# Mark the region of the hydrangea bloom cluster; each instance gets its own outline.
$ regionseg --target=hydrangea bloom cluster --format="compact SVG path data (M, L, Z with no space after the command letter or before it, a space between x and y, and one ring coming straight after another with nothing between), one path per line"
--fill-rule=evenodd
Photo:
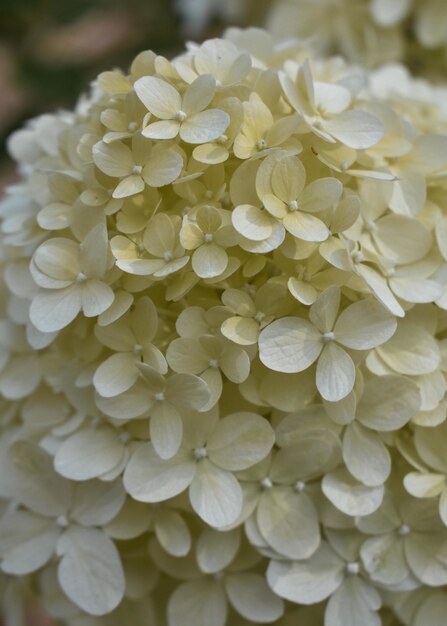
M402 59L413 62L419 73L432 73L438 76L444 76L447 61L447 4L441 0L277 0L271 9L267 21L268 29L275 35L308 38L314 33L320 33L314 40L314 44L320 51L337 50L353 60L372 66L382 63Z
M68 626L241 626L248 624L351 626L442 626L447 608L447 313L447 117L427 84L419 100L418 83L398 98L390 93L387 72L368 78L339 59L317 61L299 44L277 46L265 32L251 29L193 46L172 61L146 51L137 56L128 73L105 71L74 111L41 116L11 137L10 150L20 164L22 178L1 204L0 435L0 552L6 614L17 620L22 594L34 590L50 615Z

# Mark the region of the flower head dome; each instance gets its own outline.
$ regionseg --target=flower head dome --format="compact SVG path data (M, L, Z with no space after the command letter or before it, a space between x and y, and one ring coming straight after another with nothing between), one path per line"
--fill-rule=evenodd
M9 189L0 206L0 499L0 564L5 605L15 610L25 589L34 589L49 614L68 626L95 625L226 626L267 623L342 626L440 626L445 615L447 574L446 352L447 304L447 134L439 91L425 84L423 100L413 79L397 94L386 71L364 76L339 59L317 60L302 44L278 45L263 31L231 29L226 37L195 45L171 61L146 51L137 56L128 72L103 72L75 111L42 116L11 136L8 147L20 165L21 181Z

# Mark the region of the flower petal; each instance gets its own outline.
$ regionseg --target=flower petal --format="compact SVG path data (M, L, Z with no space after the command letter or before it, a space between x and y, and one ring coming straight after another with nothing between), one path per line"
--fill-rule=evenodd
M259 529L266 542L278 553L289 559L307 559L316 551L320 543L320 534L318 516L317 512L312 502L306 494L300 494L287 487L279 487L275 486L262 494L257 508L256 517Z
M258 574L247 572L233 573L227 576L224 583L228 598L230 603L238 614L253 623L259 624L275 622L282 616L284 609L282 600L276 596L268 586L264 577Z
M332 402L336 402L346 397L352 390L355 382L356 374L355 366L351 358L344 349L333 342L329 342L324 347L318 360L316 372L316 382L317 388L323 398L328 401Z
M181 97L175 88L167 82L157 77L151 76L144 76L135 81L134 86L135 91L138 97L148 110L162 120L167 120L171 119L181 110L182 104Z
M131 458L126 468L123 480L126 491L135 499L141 502L148 502L155 503L170 499L186 490L193 479L196 469L196 464L190 455L181 450L176 456L168 460L162 460L151 445L147 444L139 447Z
M217 466L230 471L237 471L245 469L257 463L267 456L274 444L275 439L274 432L268 421L264 418L253 413L239 412L227 416L220 420L208 440L207 448L210 458Z
M308 559L300 561L293 561L287 560L281 561L271 560L267 570L267 580L270 587L278 596L295 603L306 605L315 604L329 597L340 585L344 578L345 563L332 549L327 543L323 541L317 551Z
M259 336L259 354L261 362L270 369L281 372L290 373L295 373L305 370L316 361L323 347L322 337L318 330L308 321L297 317L286 317L275 321L262 330Z
M119 463L123 456L124 452L123 446L116 432L111 427L103 427L96 430L91 429L83 430L70 437L61 445L56 454L54 461L55 468L58 473L68 479L79 481L87 480L98 477L112 469Z
M191 484L189 492L190 501L194 510L204 522L215 528L220 528L234 523L241 513L243 500L241 487L233 474L217 467L207 459L203 459L198 463L196 472Z
M341 313L334 327L334 333L336 340L346 347L356 350L367 350L378 346L386 342L395 332L397 327L397 323L394 317L379 303L373 300L362 300L351 305Z
M267 212L263 211L257 207L246 204L236 206L232 212L231 217L234 228L243 236L250 240L257 241L261 241L268 238L273 232L272 218Z
M324 122L323 129L340 142L349 147L356 149L365 149L371 147L379 142L384 137L384 128L382 122L375 116L367 112L359 110L348 110Z
M226 112L218 109L210 109L196 114L186 119L182 124L180 128L180 138L187 143L194 144L200 144L212 141L220 137L227 128L230 122L230 118Z
M374 512L378 509L383 499L384 489L383 485L372 487L366 486L356 481L348 472L345 468L340 468L324 476L322 483L322 490L326 497L331 501L334 506L347 515L354 516L364 516Z
M123 599L125 588L124 574L118 551L110 538L103 532L97 529L74 526L65 532L58 545L58 552L62 557L58 567L58 580L65 594L79 607L90 615L104 615L114 610Z

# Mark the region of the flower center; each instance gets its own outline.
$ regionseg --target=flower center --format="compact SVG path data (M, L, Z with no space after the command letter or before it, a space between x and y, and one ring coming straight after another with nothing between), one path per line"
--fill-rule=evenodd
M335 336L333 331L328 331L323 334L323 340L326 344L327 343L334 341Z
M361 251L354 251L353 253L352 251L351 257L355 264L356 263L360 263L364 261L366 259Z
M128 131L131 132L135 132L137 130L138 126L136 122L135 121L131 121L128 125Z
M270 478L266 477L261 482L261 487L264 489L271 489L273 486L273 484Z
M265 313L261 312L263 311L259 311L255 314L254 318L257 322L261 323L264 319L265 317Z
M142 351L143 349L141 344L136 343L133 347L132 350L133 353L138 356L142 354Z
M168 262L172 260L173 259L173 255L171 251L165 251L163 255L164 260Z
M204 238L205 242L209 243L213 241L213 234L211 233L206 233L205 235L204 233Z
M256 148L259 150L262 150L266 148L267 146L267 142L265 141L266 140L262 138L258 140L256 144Z
M174 117L175 120L181 123L182 122L186 119L187 115L184 111L181 110L177 112Z
M408 535L409 534L411 530L409 526L405 524L402 524L398 530L398 534L403 537Z
M121 432L119 435L119 438L122 444L124 445L128 443L131 438L131 436L129 433L125 432Z
M81 283L85 282L87 280L87 276L82 272L79 272L76 278L76 282Z
M65 515L61 515L56 519L56 523L59 528L67 528L69 524L67 517Z
M161 402L165 400L165 394L162 392L159 392L155 393L154 397L156 401Z
M351 563L347 563L346 568L347 573L351 575L358 575L360 571L360 566L358 562L349 562Z
M211 359L209 362L209 367L217 369L218 367L218 363L217 359Z
M298 208L298 204L297 200L293 200L288 203L288 207L291 212L296 211Z
M297 492L299 493L303 492L306 486L305 482L300 480L296 482L294 487Z
M195 459L199 460L208 457L208 453L205 447L201 447L199 448L195 448L193 452Z
M132 169L132 173L138 175L139 175L142 173L143 167L142 165L134 165L134 167Z

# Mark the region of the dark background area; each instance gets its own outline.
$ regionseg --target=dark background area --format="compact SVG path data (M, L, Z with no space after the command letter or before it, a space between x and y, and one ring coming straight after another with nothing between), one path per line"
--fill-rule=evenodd
M192 0L199 9L203 5L207 10L197 24L197 28L190 24L188 30L182 17L182 0L86 0L0 0L0 190L14 178L14 168L7 156L5 142L8 135L27 120L41 113L54 111L63 108L72 108L78 96L88 88L89 83L99 72L116 67L126 68L137 53L149 48L169 58L182 49L186 37L199 41L222 33L228 19L238 24L262 23L264 0L233 3L236 9L232 14L225 3L231 4L230 0L220 0L220 4L198 0Z

